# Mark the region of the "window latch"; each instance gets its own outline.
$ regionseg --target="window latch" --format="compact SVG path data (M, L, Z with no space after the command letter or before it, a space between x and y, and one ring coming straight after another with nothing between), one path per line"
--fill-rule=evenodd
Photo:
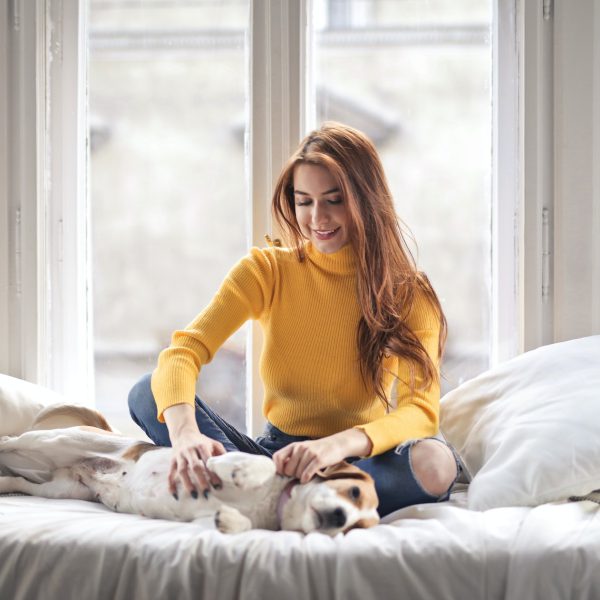
M550 279L550 226L549 209L545 207L542 210L542 291L542 303L546 303L549 299Z

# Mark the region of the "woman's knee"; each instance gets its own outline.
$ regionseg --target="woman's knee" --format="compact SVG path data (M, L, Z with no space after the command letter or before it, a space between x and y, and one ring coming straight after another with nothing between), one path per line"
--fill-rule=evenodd
M434 439L425 439L417 442L410 448L410 457L413 474L423 489L432 496L441 496L447 493L457 477L457 464L451 449L441 441Z

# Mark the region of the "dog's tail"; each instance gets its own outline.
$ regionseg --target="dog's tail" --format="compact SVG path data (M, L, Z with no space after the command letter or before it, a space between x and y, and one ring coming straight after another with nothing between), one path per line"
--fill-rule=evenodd
M80 405L56 404L47 407L38 414L30 429L33 430L42 430L57 429L83 425L90 426L105 430L110 432L114 431L101 413L95 410Z

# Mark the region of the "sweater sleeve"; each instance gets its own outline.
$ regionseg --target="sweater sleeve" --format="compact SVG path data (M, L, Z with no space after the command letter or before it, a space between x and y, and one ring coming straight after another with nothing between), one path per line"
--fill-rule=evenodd
M382 417L366 424L354 427L365 432L372 442L372 450L369 457L381 454L405 441L435 435L439 427L439 405L440 397L438 343L441 323L437 312L423 293L419 294L407 323L419 340L436 367L438 376L427 389L422 389L423 377L419 369L415 366L415 391L410 393L410 371L408 361L398 358L398 371L397 404L395 409Z
M196 382L202 365L209 363L218 349L247 319L260 319L263 314L270 309L273 293L276 269L276 262L272 252L268 249L252 248L249 254L238 262L231 270L208 306L184 329L173 332L170 346L160 353L157 366L152 375L151 386L156 403L158 421L164 422L163 412L166 408L178 404L187 403L193 406L194 402Z

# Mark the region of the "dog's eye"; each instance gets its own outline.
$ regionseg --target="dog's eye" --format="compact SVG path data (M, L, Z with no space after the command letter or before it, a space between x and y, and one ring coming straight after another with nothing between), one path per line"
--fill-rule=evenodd
M358 499L360 496L360 489L358 486L354 486L349 490L349 494L352 499Z

